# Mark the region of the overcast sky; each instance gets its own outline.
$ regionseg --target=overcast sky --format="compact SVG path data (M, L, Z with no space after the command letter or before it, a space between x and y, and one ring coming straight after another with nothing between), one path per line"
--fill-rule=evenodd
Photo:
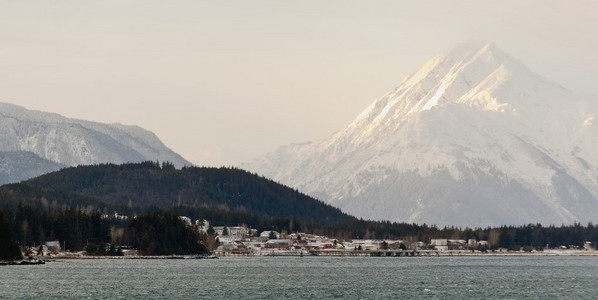
M344 127L372 102L390 90L427 60L461 42L473 39L490 41L537 72L576 92L598 95L598 1L503 1L328 1L238 0L199 1L127 0L101 1L14 1L0 0L0 101L87 120L138 125L156 133L166 145L197 165L237 165L284 144L321 139Z

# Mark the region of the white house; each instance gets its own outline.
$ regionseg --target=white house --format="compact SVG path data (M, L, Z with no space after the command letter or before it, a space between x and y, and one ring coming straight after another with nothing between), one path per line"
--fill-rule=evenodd
M228 229L229 235L236 236L240 236L244 237L249 235L250 232L249 229L243 226L236 226L234 227L228 227Z
M433 246L448 246L448 239L431 239L430 245Z
M275 239L279 239L280 237L280 233L276 231L263 231L260 235L260 237L265 238L269 238L272 232L275 237Z
M46 241L44 245L50 249L50 248L54 247L54 249L60 250L61 248L60 242L58 241Z
M444 251L448 250L448 239L431 239L430 246L434 247L434 249L442 251Z
M382 241L374 240L353 240L352 243L355 248L363 250L378 250L380 247L380 242Z
M224 235L231 236L237 239L241 239L241 238L249 236L250 232L251 231L247 228L243 226L236 226L232 227L224 226L214 226L213 228L215 232L218 236L222 236ZM225 235L224 230L226 228L227 233Z

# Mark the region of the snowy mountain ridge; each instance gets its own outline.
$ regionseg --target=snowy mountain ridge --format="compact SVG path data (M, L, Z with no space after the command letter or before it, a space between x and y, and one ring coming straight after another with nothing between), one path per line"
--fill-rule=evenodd
M147 160L169 161L179 167L192 164L165 146L156 135L137 126L127 126L119 124L105 124L67 118L56 114L29 110L12 104L0 103L0 150L3 154L4 164L0 165L0 173L4 174L0 179L0 183L12 182L29 178L23 175L27 174L40 175L47 172L57 170L59 166L66 166L85 165L103 163L113 163L136 162ZM27 172L20 170L19 166L24 168L27 164ZM23 158L27 158L27 162L18 161ZM33 154L37 159L32 158Z
M357 217L446 225L477 226L532 223L555 224L598 220L598 131L593 120L598 112L597 99L585 99L536 74L491 43L471 42L460 45L450 52L435 57L360 114L349 126L323 140L309 144L282 147L246 165L250 169L326 201Z

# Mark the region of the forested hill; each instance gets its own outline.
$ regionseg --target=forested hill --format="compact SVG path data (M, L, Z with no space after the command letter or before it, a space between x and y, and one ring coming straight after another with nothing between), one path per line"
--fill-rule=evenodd
M42 191L49 193L67 192L80 197L82 206L91 204L91 199L98 199L100 203L113 207L124 207L141 209L153 207L161 209L168 209L174 207L182 207L204 209L217 209L221 211L238 211L265 216L294 219L320 223L324 223L355 220L354 218L322 202L275 182L239 169L229 168L187 167L179 170L169 163L144 162L118 165L108 164L68 168L26 181L22 184L36 191L37 196ZM6 189L26 189L22 185L3 186L3 194L7 194ZM74 204L72 200L68 202L69 207Z

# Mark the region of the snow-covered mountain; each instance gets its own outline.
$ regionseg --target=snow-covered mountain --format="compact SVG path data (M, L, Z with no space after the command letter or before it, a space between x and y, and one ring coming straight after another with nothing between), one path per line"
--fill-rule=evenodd
M65 166L69 166L104 163L137 162L147 160L171 161L175 166L192 165L188 161L165 146L156 135L139 127L116 124L104 124L67 118L56 114L29 110L12 104L0 103L0 184L22 180L53 171Z
M553 224L598 221L598 119L598 99L585 99L535 73L491 43L468 42L432 59L393 90L373 103L347 127L324 140L306 144L285 146L259 158L245 167L319 198L353 215L369 219L448 225L475 226L534 223Z

